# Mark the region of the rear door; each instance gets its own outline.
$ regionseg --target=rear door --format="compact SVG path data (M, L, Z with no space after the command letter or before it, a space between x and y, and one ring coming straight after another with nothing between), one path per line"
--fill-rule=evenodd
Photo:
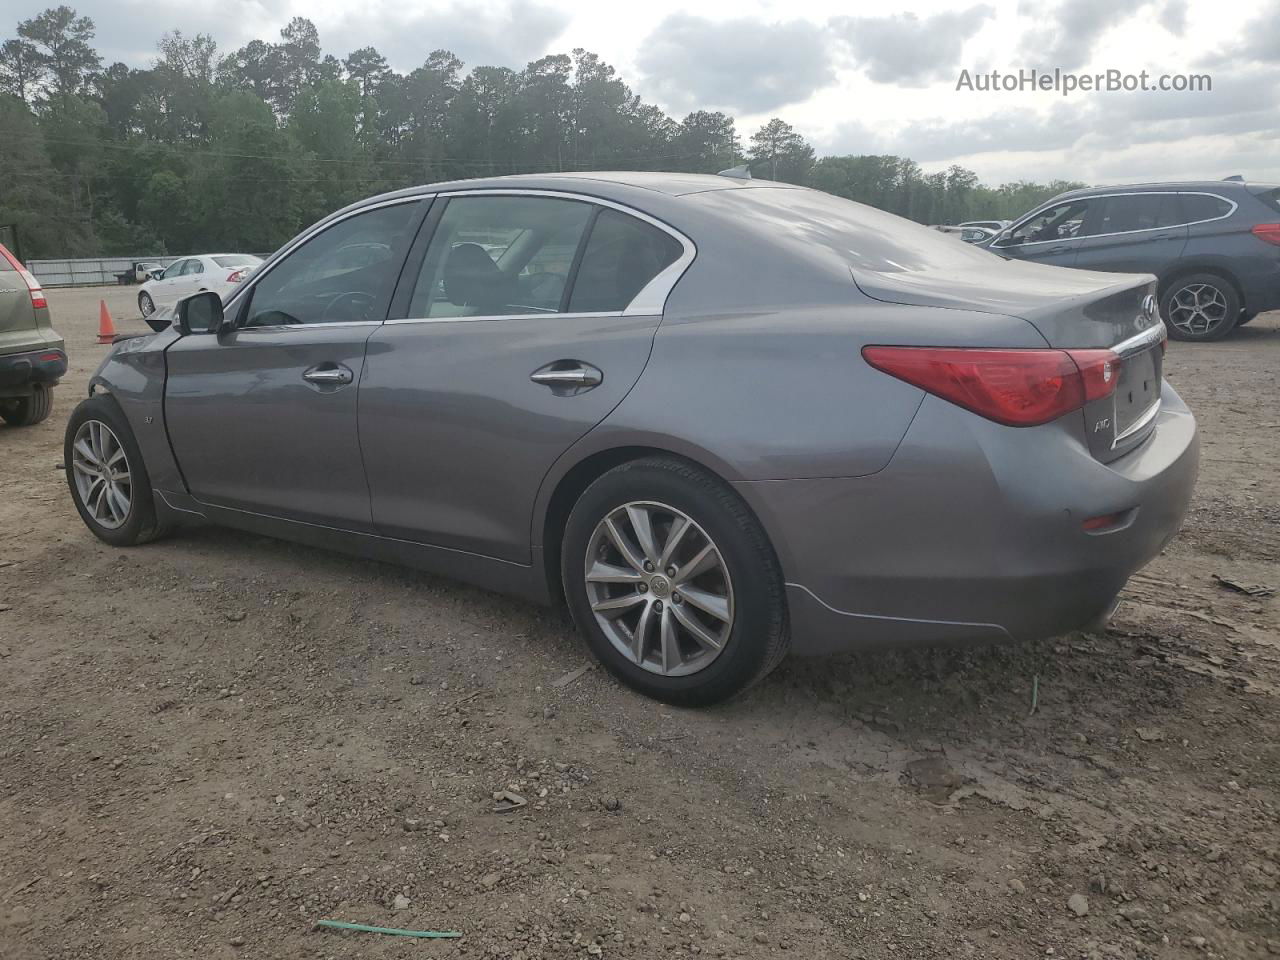
M315 234L255 278L254 284L228 307L235 313L237 328L221 338L211 335L185 336L168 348L165 414L172 447L192 496L211 505L352 530L370 530L369 498L357 430L357 389L364 366L366 341L384 318L411 239L421 220L422 199L412 198L357 211ZM382 256L362 259L359 268L347 269L349 249L376 244Z
M653 298L652 291L679 273L693 252L669 230L638 215L588 201L557 196L488 193L454 196L431 212L435 230L405 268L413 290L400 311L371 337L360 395L359 420L375 527L385 535L522 563L530 562L530 529L535 495L550 466L568 447L608 415L634 385L647 361L665 297Z
M1074 265L1079 268L1113 272L1161 274L1170 264L1181 256L1189 235L1178 193L1125 193L1095 198L1082 232Z
M1003 257L1062 266L1074 266L1080 242L1079 233L1089 213L1093 201L1089 198L1078 198L1047 207L1011 228L1007 237L997 239L989 249Z

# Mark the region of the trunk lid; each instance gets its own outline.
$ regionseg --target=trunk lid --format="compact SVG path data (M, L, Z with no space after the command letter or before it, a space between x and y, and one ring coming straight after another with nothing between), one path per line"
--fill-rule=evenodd
M994 261L981 270L957 270L951 267L888 271L852 270L855 282L865 295L886 302L987 312L1019 317L1034 326L1050 347L1066 349L1110 349L1119 356L1117 388L1110 396L1087 405L1083 410L1086 439L1092 455L1104 462L1115 459L1140 444L1154 426L1161 390L1165 332L1155 308L1155 277L1145 274L1119 274L1069 269L1016 261ZM997 347L1003 344L974 344Z

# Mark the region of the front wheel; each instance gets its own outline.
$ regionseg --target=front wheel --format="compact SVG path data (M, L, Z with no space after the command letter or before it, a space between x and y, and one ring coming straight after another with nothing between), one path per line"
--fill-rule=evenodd
M1216 274L1194 274L1177 278L1168 285L1161 298L1161 312L1171 337L1178 340L1198 342L1214 341L1225 337L1237 324L1241 309L1240 298L1231 283Z
M71 498L83 521L95 536L112 546L134 546L157 538L166 532L156 516L151 488L141 454L127 420L113 400L105 396L95 396L82 401L71 414L64 437L64 461Z
M155 306L153 300L147 291L141 291L138 296L138 304L141 315L145 318L151 316L155 311Z
M52 388L38 383L30 396L8 400L0 400L0 419L10 426L19 427L36 425L49 417L52 409Z
M614 676L638 691L661 701L688 706L709 705L729 698L766 676L785 657L789 640L782 576L775 554L761 526L742 499L723 483L683 460L654 458L624 464L599 477L581 496L570 514L562 545L562 576L570 612L594 654Z

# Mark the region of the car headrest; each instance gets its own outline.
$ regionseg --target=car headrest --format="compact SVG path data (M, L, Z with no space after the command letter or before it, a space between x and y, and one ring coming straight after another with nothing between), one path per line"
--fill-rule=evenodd
M444 266L443 278L444 292L452 304L459 306L482 307L500 302L500 289L503 279L501 271L481 245L468 242L453 247Z

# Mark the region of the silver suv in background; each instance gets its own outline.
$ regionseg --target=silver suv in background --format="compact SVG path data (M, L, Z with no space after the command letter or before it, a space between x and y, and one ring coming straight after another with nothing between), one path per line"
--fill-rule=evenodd
M47 301L39 282L4 246L0 244L0 419L11 426L29 426L46 419L52 410L52 389L68 369L63 340L51 326Z
M1280 186L1234 180L1089 188L1061 194L1026 215L984 245L1002 257L1090 270L1157 275L1159 311L1175 340L1217 341L1259 313L1280 308Z

